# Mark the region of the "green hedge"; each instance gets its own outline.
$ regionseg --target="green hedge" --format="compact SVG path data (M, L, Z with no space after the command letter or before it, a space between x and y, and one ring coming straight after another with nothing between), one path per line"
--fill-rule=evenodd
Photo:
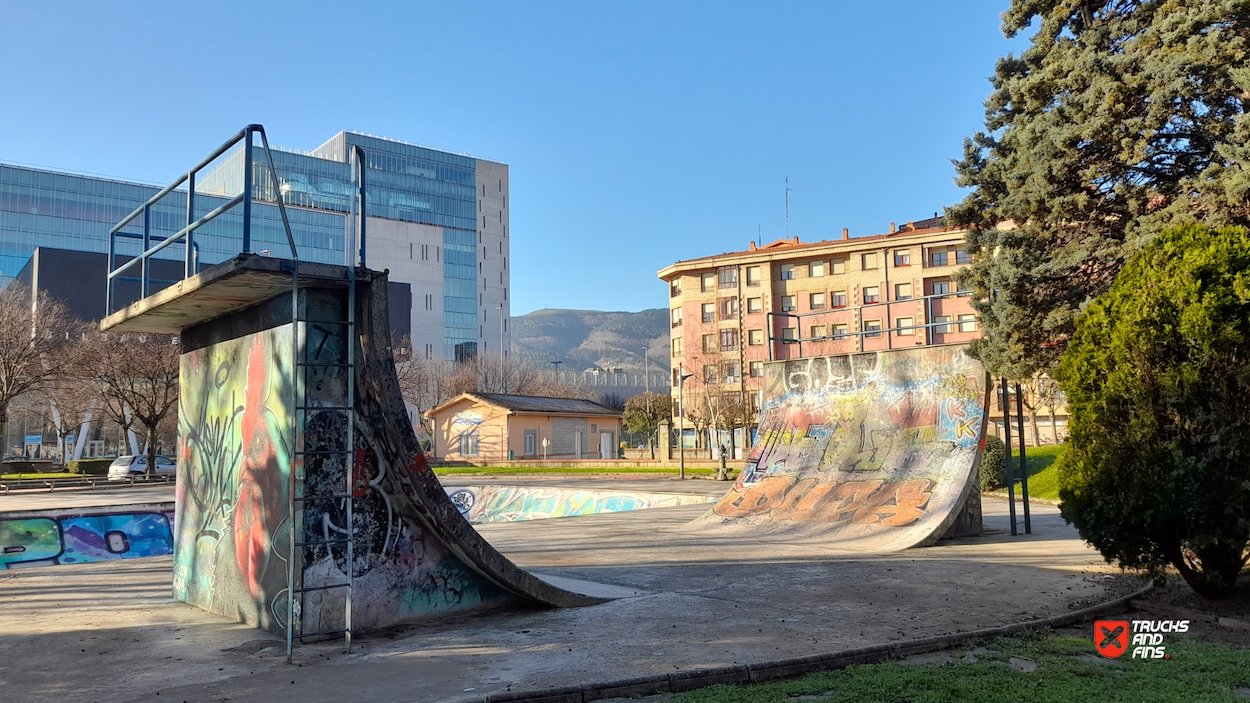
M995 490L1004 488L1006 484L1005 468L1006 454L1006 448L1004 442L996 436L990 435L985 437L980 467L980 478L982 490Z
M35 473L42 472L50 468L53 464L52 460L48 459L17 459L4 461L0 469L0 473Z
M67 472L90 475L107 475L109 467L115 459L112 458L93 458L89 459L71 460L67 465Z

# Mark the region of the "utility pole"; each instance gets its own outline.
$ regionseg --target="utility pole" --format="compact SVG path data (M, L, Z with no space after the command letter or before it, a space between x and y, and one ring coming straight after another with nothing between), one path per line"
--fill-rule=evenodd
M789 210L789 192L794 189L789 187L789 180L787 176L785 180L785 213L786 235L788 240L790 237Z

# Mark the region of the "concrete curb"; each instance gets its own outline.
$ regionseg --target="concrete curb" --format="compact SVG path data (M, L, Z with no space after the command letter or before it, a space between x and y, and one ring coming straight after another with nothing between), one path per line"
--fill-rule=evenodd
M1137 591L1115 599L1060 615L990 628L910 640L831 653L743 665L689 670L538 690L499 692L467 703L587 703L601 699L686 691L718 684L743 684L795 677L809 673L902 658L908 656L958 647L973 641L1011 635L1026 630L1063 627L1088 618L1126 608L1133 599L1143 596L1156 585L1152 582Z

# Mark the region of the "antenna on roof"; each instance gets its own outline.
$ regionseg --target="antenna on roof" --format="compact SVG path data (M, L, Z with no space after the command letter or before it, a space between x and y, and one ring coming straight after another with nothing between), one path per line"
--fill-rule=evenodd
M785 180L785 214L786 234L786 238L790 239L789 212L789 192L794 189L789 187L789 180L787 176Z
M757 246L762 247L762 224L757 224Z

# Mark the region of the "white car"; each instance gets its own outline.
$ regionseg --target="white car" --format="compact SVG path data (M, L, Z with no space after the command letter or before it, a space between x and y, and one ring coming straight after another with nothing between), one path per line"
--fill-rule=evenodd
M146 474L147 456L123 455L113 461L108 470L108 480L113 481L126 480L133 476L140 477ZM163 455L157 455L154 476L173 476L176 472L176 465L173 460Z

